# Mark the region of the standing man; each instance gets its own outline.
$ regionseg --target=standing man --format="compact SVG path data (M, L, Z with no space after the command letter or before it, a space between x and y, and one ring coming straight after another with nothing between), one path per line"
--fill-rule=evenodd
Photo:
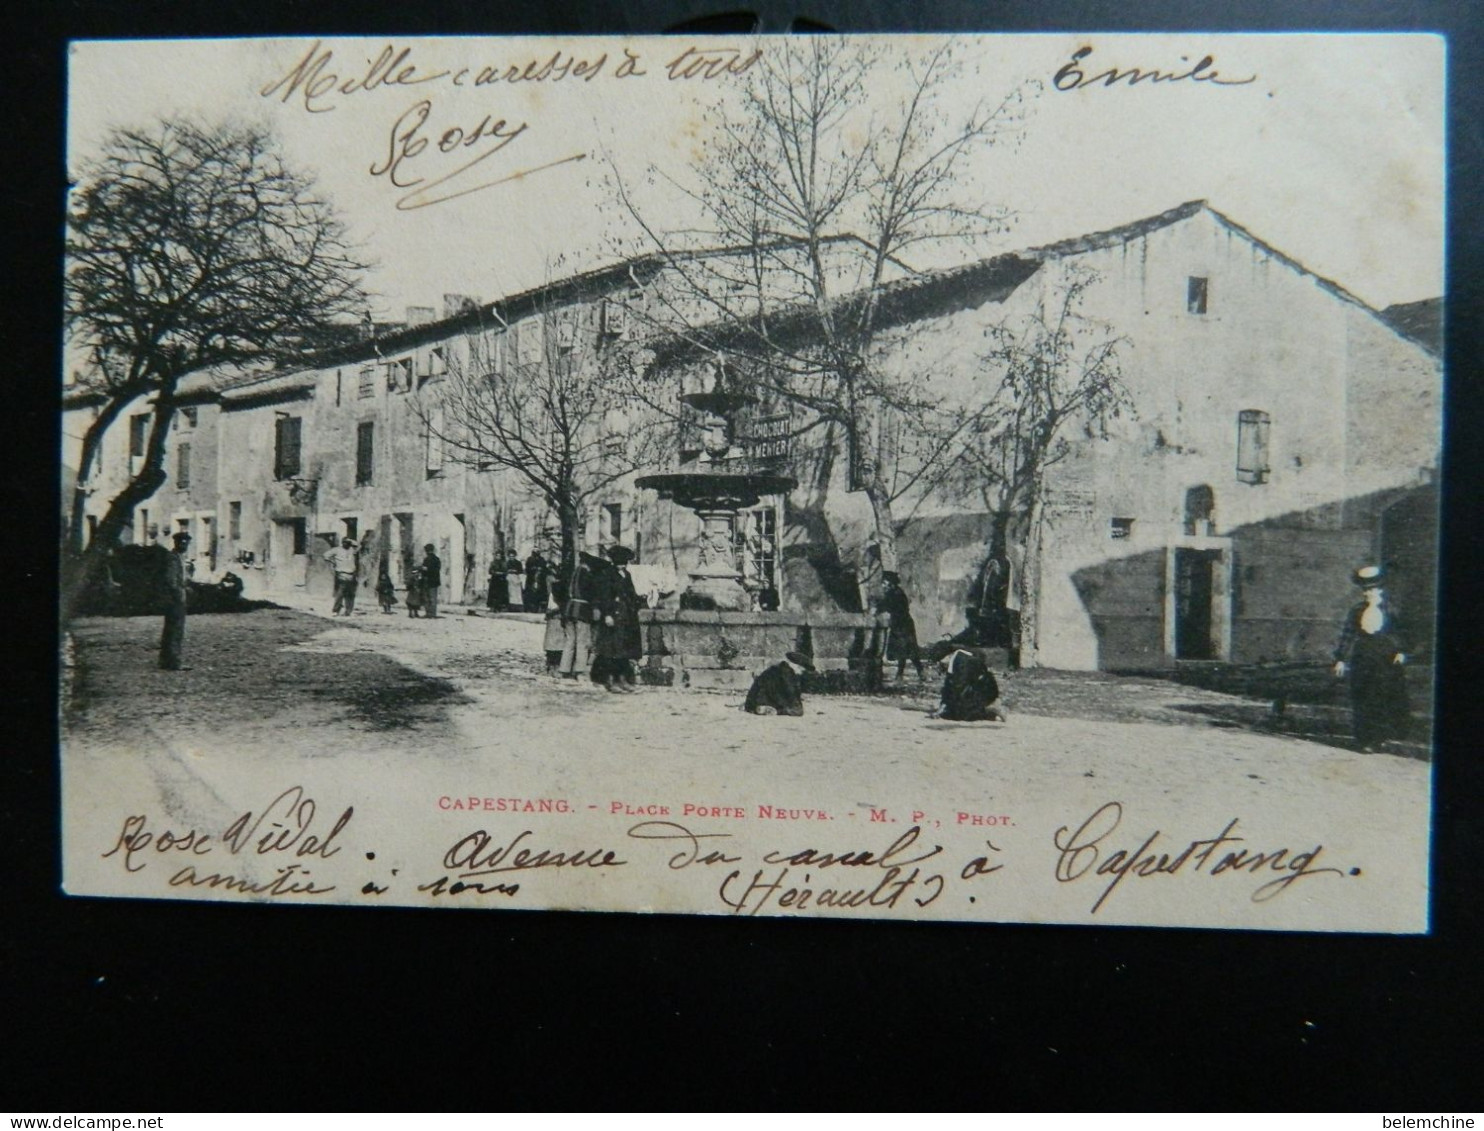
M335 598L331 615L342 614L348 617L352 614L356 596L358 559L358 550L352 537L344 536L339 547L326 552L324 557L331 565L334 572L334 590Z
M911 614L909 597L901 586L899 573L886 570L883 574L883 592L878 604L878 613L886 618L887 633L884 656L888 662L895 661L897 665L896 676L897 682L903 679L906 663L911 660L920 681L925 678L916 632L915 622Z
M594 595L599 583L600 572L606 567L606 562L579 550L571 574L562 618L565 631L564 651L560 663L560 674L566 679L576 679L582 674L590 671L592 664L592 639L595 614Z
M437 604L441 582L441 559L436 555L434 544L425 544L425 555L421 565L421 578L424 591L424 616L431 619L438 617Z
M605 550L610 566L601 574L595 595L599 618L595 626L593 680L611 691L631 691L637 683L634 662L642 657L642 636L638 613L641 603L627 567L634 553L625 546L614 544Z
M185 670L182 663L183 645L187 613L188 593L186 570L186 559L191 541L190 536L182 532L173 535L174 551L166 556L164 578L165 600L164 617L159 652L159 668L171 671Z
M1348 676L1355 746L1362 750L1374 750L1384 741L1405 736L1410 714L1406 690L1404 668L1407 658L1395 608L1386 595L1384 570L1376 564L1357 569L1353 579L1362 591L1362 600L1352 607L1345 620L1334 653L1334 674L1342 679Z

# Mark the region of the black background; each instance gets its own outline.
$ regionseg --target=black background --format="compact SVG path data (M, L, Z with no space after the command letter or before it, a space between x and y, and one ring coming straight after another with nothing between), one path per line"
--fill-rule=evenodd
M0 1104L31 1111L549 1108L1316 1109L1430 1112L1479 1107L1481 778L1475 659L1480 626L1478 313L1481 42L1475 14L1451 3L935 3L771 3L751 6L767 32L814 25L845 30L1435 30L1450 34L1449 427L1432 935L1403 938L1174 930L730 919L659 916L216 905L72 899L60 895L54 714L56 446L65 40L76 38L195 35L605 33L748 26L732 6L697 3L293 3L277 0L171 3L31 2L11 6L1 51L0 198L6 206L5 312L6 484L11 736L0 750L0 1022L11 1046L0 1063Z

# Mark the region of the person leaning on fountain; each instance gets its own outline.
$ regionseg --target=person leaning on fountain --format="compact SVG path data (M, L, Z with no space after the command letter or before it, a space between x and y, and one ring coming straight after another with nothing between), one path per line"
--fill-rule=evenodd
M804 671L814 672L815 668L812 659L806 654L790 650L783 660L758 674L750 686L744 705L744 711L758 715L802 716L801 676Z

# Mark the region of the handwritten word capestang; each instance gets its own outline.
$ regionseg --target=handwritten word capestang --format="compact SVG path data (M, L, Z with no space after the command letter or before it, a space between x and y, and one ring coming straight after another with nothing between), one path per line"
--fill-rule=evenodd
M1222 847L1246 842L1244 837L1233 835L1240 820L1233 817L1216 837L1194 840L1174 855L1150 851L1163 834L1159 829L1148 835L1136 849L1119 848L1104 856L1100 846L1117 829L1123 818L1123 805L1115 800L1099 807L1073 833L1067 825L1059 828L1052 839L1059 852L1054 875L1059 883L1072 883L1089 874L1112 877L1090 910L1094 915L1128 875L1145 878L1180 874L1189 863L1192 872L1216 876L1229 872L1255 875L1264 870L1279 874L1258 887L1251 895L1252 902L1263 903L1285 892L1295 881L1320 874L1345 875L1341 868L1313 866L1323 851L1323 844L1299 853L1287 846L1259 852L1243 848L1225 851L1206 872L1202 872ZM1352 877L1361 874L1358 868L1349 870Z
M335 68L334 51L317 39L302 58L278 79L262 88L259 95L288 103L297 95L306 112L323 113L335 110L338 98L393 87L411 87L429 83L478 88L498 84L555 83L567 80L589 82L606 72L617 80L650 75L640 56L626 46L616 62L607 51L593 58L581 58L560 50L545 58L510 64L492 64L476 68L467 66L437 70L424 69L412 60L413 48L385 45L375 59L367 61L365 70ZM743 74L762 58L761 48L746 52L737 47L709 45L704 48L689 45L662 66L668 81L711 80Z

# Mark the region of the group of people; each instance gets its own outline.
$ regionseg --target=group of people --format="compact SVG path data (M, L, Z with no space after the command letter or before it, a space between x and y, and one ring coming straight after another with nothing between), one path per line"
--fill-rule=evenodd
M523 563L515 553L505 556L496 555L490 566L486 599L487 608L492 612L504 612L513 609L538 613L546 609L554 568L538 550L533 550Z
M927 713L930 718L961 722L1006 721L1006 714L997 704L1000 692L998 682L979 650L944 641L931 647L928 654L944 674L938 703ZM804 674L816 670L812 658L804 653L790 650L780 662L764 670L752 682L742 708L749 713L766 716L799 716L803 715L802 684ZM913 652L921 672L921 656Z
M547 673L575 680L585 675L612 693L633 692L637 683L636 663L644 653L638 612L646 603L638 594L628 567L634 556L629 548L615 543L604 548L599 556L579 551L571 570L551 573L544 641Z
M511 593L496 582L518 572L525 578L521 604L528 609L537 596L547 609L544 645L548 673L575 680L584 674L611 692L633 691L643 644L638 612L645 605L628 570L634 552L618 544L605 547L600 556L580 551L570 571L555 569L536 551L523 564L514 555L491 566L490 608L509 607ZM1355 745L1366 751L1407 733L1409 714L1404 668L1409 659L1394 606L1386 594L1384 568L1371 564L1352 575L1362 597L1347 613L1333 657L1333 673L1348 682ZM1004 721L997 681L979 649L945 639L927 649L927 659L940 667L943 677L939 700L929 716L952 721ZM877 634L872 653L897 666L898 681L910 661L922 680L926 677L909 602L898 573L887 571L875 606ZM753 679L743 709L757 715L802 716L802 676L816 669L810 655L793 650ZM161 669L181 670L186 611L189 535L176 533L163 578L166 597L159 656ZM405 600L410 617L437 618L442 565L433 544L426 544L422 560L409 571ZM335 573L333 615L352 615L356 598L360 550L349 536L324 556ZM375 592L384 613L390 613L397 598L384 558Z
M407 570L405 601L409 617L437 618L442 563L432 543L424 545L424 558ZM359 563L361 551L352 537L342 537L341 544L323 555L334 573L334 600L331 615L352 616L359 583ZM396 589L391 578L388 561L383 557L375 590L378 601L384 614L390 614L397 603Z

